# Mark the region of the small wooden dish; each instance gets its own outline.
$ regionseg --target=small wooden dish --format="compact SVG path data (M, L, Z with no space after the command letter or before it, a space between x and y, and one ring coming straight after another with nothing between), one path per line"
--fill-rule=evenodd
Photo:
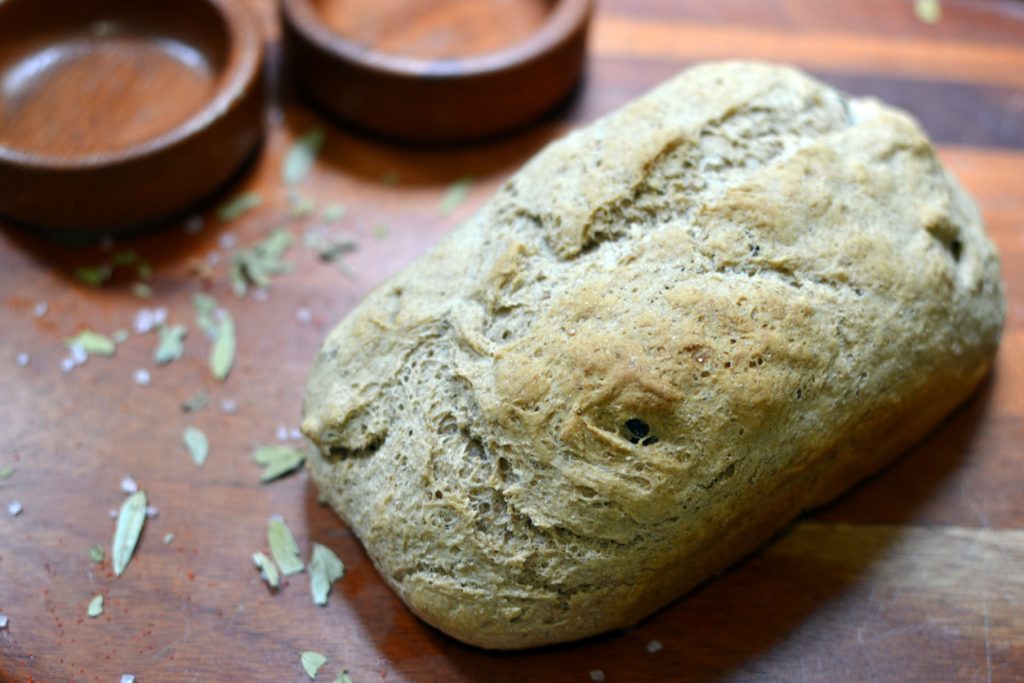
M256 149L263 135L262 42L257 24L239 0L176 0L172 2L125 0L3 0L0 4L0 212L24 223L70 231L111 231L146 223L188 207L224 183Z
M283 0L282 9L285 43L295 80L308 97L330 112L361 127L390 136L426 142L458 141L484 137L520 126L542 115L567 96L579 79L584 60L586 36L593 0Z

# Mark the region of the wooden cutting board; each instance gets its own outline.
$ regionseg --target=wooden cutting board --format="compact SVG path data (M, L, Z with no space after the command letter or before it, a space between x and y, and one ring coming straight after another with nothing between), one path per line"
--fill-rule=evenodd
M919 21L910 0L718 0L605 0L595 20L587 77L578 98L540 125L491 143L452 149L411 148L357 135L320 120L283 91L284 117L273 121L266 148L221 199L246 191L260 192L263 204L235 221L219 222L212 207L194 236L178 225L105 248L71 249L46 243L8 225L0 234L0 464L15 471L0 485L0 610L10 621L0 633L0 678L21 681L115 681L128 672L140 681L302 681L299 651L315 650L329 657L319 681L349 669L355 681L913 681L1024 681L1024 98L1024 4L1018 1L946 2L938 25ZM579 643L524 653L494 654L463 646L417 621L382 582L353 535L321 504L305 472L262 487L249 451L297 425L305 375L322 337L367 291L427 249L547 141L620 105L694 61L739 56L794 62L851 92L875 94L913 111L940 145L943 159L978 200L1002 254L1007 295L1007 324L995 371L974 398L912 452L835 503L804 518L748 560L632 629ZM264 586L248 558L265 547L266 521L271 514L283 514L306 556L313 541L334 549L349 569L324 608L311 603L306 575L293 576L275 595ZM190 326L183 358L160 368L151 361L156 335L131 335L112 358L94 358L69 373L61 372L62 340L85 326L106 333L128 328L143 306L166 306L170 321ZM227 284L229 254L282 225L296 234L292 273L276 278L266 300L234 297ZM238 360L227 382L214 381L207 368L208 341L195 326L190 297L201 290L213 294L238 322ZM124 499L118 484L131 474L157 508L124 575L114 578L109 559L113 509ZM299 190L318 202L314 219L292 219L281 177L282 157L293 139L315 124L329 129L324 153ZM302 246L301 236L330 202L342 202L349 211L330 231L355 238L349 277ZM134 270L121 268L110 283L93 290L70 277L74 266L101 264L129 248L152 264L152 301L133 297ZM210 460L196 468L180 441L187 425L201 427L211 439ZM448 185L465 175L476 179L467 200L448 215L439 208ZM178 406L203 389L211 396L208 408L186 415ZM258 2L270 41L277 41L271 1ZM86 605L99 592L107 599L102 617L87 618ZM94 543L108 548L108 559L96 566L88 555ZM189 269L206 262L213 276L205 282ZM150 372L148 387L133 381L137 368ZM24 507L16 518L3 511L15 500ZM238 404L233 415L221 410L224 400Z

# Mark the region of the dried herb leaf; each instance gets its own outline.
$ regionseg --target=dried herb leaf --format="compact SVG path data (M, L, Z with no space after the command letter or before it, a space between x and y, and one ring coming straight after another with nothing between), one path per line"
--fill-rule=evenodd
M161 325L158 329L158 343L154 353L154 361L161 365L169 363L181 357L184 350L184 340L187 334L187 327L181 324L171 326Z
M142 282L137 282L132 285L132 294L138 298L145 300L151 299L153 295L153 289L148 285Z
M312 651L303 651L300 656L301 663L304 670L310 679L315 679L319 671L327 661L327 657L320 653Z
M261 573L261 577L270 587L275 589L279 587L280 583L280 575L277 568L271 560L263 552L257 552L252 555L252 562Z
M259 206L262 202L262 195L257 192L251 191L239 195L221 206L218 210L217 215L222 222L227 222L235 220L239 218L246 213Z
M322 606L327 604L329 594L334 582L344 577L345 571L344 565L334 552L325 546L313 542L311 557L308 566L308 571L310 578L310 588L314 603Z
M316 200L307 196L298 195L290 200L290 207L289 212L292 217L296 219L302 219L307 218L315 212L317 207Z
M218 321L216 315L218 309L218 305L216 301L212 296L202 293L196 293L193 297L193 304L196 315L196 325L211 339L215 339L218 332Z
M278 517L272 517L268 524L268 546L277 565L286 577L303 571L304 566L300 558L299 549L292 533L283 520Z
M64 342L65 347L70 348L78 346L90 355L108 356L114 356L116 349L116 345L114 341L105 335L93 331L86 328L73 337L68 338Z
M192 461L198 466L202 466L205 462L209 453L209 445L206 435L199 429L192 426L188 426L183 433L183 442L188 450Z
M273 444L256 448L251 455L257 463L265 466L261 479L261 483L267 483L277 479L295 470L302 465L306 457L302 451L289 446Z
M337 202L329 205L325 208L321 215L320 220L326 223L333 223L342 219L347 213L347 208L342 204Z
M340 672L333 683L354 683L353 679L347 670Z
M233 319L227 311L222 309L220 313L220 319L218 323L216 338L211 348L209 359L209 365L212 373L215 378L222 381L226 379L232 368L234 361L236 346L236 333Z
M116 577L120 576L129 564L146 519L146 513L147 499L144 491L139 491L127 497L122 504L118 515L117 524L112 545L112 562Z
M245 295L249 284L265 289L271 285L271 276L291 272L292 264L283 260L285 254L291 246L293 239L291 233L286 230L278 229L273 232L262 241L248 249L240 249L233 256L230 273L231 286L235 294L240 297Z
M349 278L353 277L353 273L344 260L344 256L358 248L357 242L349 237L341 235L327 236L322 230L311 230L304 233L304 246L316 252L321 261L333 264L342 274Z
M7 466L0 467L0 481L8 479L13 475L14 471L14 467L9 465Z
M102 594L98 594L89 601L87 611L87 615L91 618L96 618L102 615L104 606L104 597Z
M285 155L282 170L282 178L285 183L291 185L298 183L308 175L323 147L326 137L326 132L324 128L317 126L309 130L296 140Z
M205 390L201 390L196 394L182 403L181 408L182 411L188 413L193 413L203 409L209 404L209 395Z
M140 280L148 280L151 278L153 270L151 264L147 261L143 260L138 263L136 270L136 277Z
M166 545L171 544L175 539L175 534L168 532L163 536L162 542Z
M82 283L94 288L98 288L112 277L113 273L113 268L107 264L103 264L98 266L88 266L76 267L73 272L75 279Z
M470 176L464 176L450 185L446 191L440 203L440 210L443 215L448 215L456 211L461 204L467 199L474 182L474 178Z
M103 549L100 545L93 545L89 550L89 554L92 561L98 564L102 562L105 557L105 553Z
M914 5L914 11L920 21L929 24L936 24L940 21L942 14L942 9L940 0L915 0Z

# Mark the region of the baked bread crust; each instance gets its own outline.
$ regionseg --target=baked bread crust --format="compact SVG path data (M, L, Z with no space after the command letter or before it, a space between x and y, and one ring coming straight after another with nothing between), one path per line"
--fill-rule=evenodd
M850 99L793 69L756 63L728 62L695 67L619 111L550 145L505 184L486 206L423 257L368 296L327 338L313 368L305 398L303 430L321 449L309 466L323 495L361 539L381 574L417 615L458 639L487 648L521 648L574 639L634 623L754 549L805 509L825 502L914 443L971 393L990 367L1002 328L1004 307L996 254L973 202L939 162L929 141L909 115L869 99Z

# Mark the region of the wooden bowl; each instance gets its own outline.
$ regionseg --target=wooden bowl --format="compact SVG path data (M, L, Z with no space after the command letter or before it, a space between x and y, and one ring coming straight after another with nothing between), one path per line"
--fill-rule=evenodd
M238 0L176 0L169 2L126 0L0 0L0 212L21 222L63 230L110 231L145 223L186 208L228 180L257 147L263 135L262 43L257 24Z
M522 125L544 114L567 95L579 79L584 60L586 36L593 0L282 0L285 46L296 82L310 99L330 112L361 127L390 136L426 142L459 141L489 136Z

